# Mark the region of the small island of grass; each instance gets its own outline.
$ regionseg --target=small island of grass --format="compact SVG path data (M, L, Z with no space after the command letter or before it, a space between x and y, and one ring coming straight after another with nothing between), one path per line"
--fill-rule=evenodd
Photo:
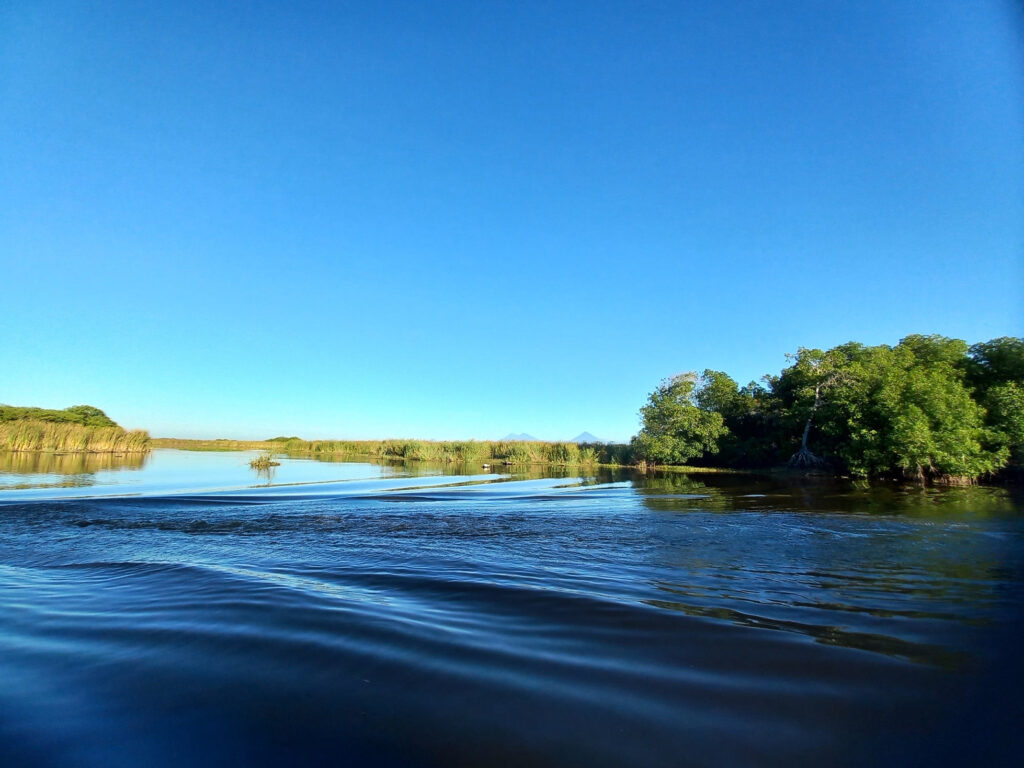
M249 463L250 468L258 470L266 470L272 467L279 466L280 462L276 461L272 453L268 451L253 459Z

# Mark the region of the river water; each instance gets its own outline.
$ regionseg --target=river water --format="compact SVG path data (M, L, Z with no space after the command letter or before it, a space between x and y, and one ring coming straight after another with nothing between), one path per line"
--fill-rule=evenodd
M1010 489L988 487L931 489L705 474L646 475L566 469L519 473L497 468L326 462L284 457L270 476L247 468L252 454L159 451L131 461L0 456L0 766L331 765L644 765L659 766L1012 764L1021 723L1021 607L1024 596L1024 501Z

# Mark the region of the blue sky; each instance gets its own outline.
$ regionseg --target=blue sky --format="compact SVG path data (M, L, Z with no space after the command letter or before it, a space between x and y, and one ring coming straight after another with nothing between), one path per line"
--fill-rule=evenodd
M513 430L561 440L586 429L605 439L628 439L647 393L665 376L690 369L721 368L743 382L782 368L786 351L848 342L895 343L910 332L939 333L975 341L1024 331L1024 28L1018 3L886 2L583 2L1 3L0 13L0 402L55 407L91 402L124 424L162 436L498 438Z

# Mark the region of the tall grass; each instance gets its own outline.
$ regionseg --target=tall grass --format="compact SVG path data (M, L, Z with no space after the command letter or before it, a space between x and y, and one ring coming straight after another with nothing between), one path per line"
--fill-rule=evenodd
M433 441L397 439L366 441L299 440L295 439L264 441L206 440L186 440L158 438L151 443L155 447L195 450L271 450L282 453L342 456L450 463L480 462L513 465L541 464L570 466L599 464L628 466L634 462L630 445L614 444L583 444L556 442L494 441Z
M280 452L284 450L280 441L271 440L265 441L245 441L224 439L208 440L201 440L170 438L152 438L151 443L152 448L166 448L199 451L234 451L257 450L272 450Z
M0 423L0 450L13 451L24 451L106 453L137 453L149 451L150 439L148 432L140 430L127 431L118 426L108 427L91 427L80 424L29 420L20 420Z
M260 470L267 470L273 467L280 466L280 462L276 461L273 452L268 450L263 453L249 462L250 468Z

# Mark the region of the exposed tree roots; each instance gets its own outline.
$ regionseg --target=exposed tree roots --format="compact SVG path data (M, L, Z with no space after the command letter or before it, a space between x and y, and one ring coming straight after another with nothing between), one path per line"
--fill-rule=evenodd
M804 446L789 459L788 464L789 468L806 469L817 469L825 466L825 461Z

